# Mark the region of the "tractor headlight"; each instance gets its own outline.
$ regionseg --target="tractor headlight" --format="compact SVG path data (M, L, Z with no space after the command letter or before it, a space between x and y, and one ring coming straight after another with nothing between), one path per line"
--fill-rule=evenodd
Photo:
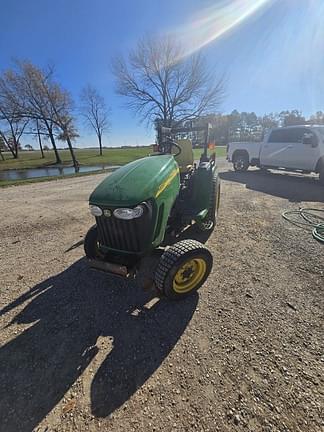
M144 212L144 207L141 205L139 205L134 208L119 208L115 209L113 213L116 218L125 220L129 220L141 217L142 216Z
M97 217L102 216L103 212L101 208L99 207L94 205L90 205L90 212L93 216Z

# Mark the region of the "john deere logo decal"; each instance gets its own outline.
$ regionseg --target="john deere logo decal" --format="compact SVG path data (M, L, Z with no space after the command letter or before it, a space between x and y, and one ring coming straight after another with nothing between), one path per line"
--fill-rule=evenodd
M112 214L111 210L107 209L106 208L103 212L105 217L110 217Z

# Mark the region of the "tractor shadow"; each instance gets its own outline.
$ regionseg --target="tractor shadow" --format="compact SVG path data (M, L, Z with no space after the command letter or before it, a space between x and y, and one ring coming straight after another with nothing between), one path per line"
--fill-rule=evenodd
M324 202L324 187L319 184L318 179L310 176L304 176L297 174L278 172L268 172L264 173L259 170L251 170L241 173L230 171L219 173L222 180L241 183L246 185L246 188L259 192L282 198L294 203L303 202Z
M90 270L82 258L63 272L40 283L2 309L0 315L12 314L15 307L20 310L6 327L28 324L27 328L0 348L1 377L0 382L0 423L6 432L32 431L57 404L85 370L89 380L89 394L92 414L99 417L107 416L129 399L157 369L175 345L193 316L198 300L197 294L179 302L170 302L164 299L153 299L154 294L142 291L135 281L129 282ZM110 349L102 351L101 340L110 342Z

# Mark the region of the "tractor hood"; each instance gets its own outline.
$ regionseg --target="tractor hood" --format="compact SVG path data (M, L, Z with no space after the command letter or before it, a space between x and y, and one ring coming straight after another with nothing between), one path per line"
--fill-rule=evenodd
M89 200L90 204L103 206L120 207L134 206L144 201L154 197L158 197L172 183L177 182L177 193L179 190L179 169L177 163L172 155L159 155L144 158L134 161L118 169L110 175L98 185L91 195Z

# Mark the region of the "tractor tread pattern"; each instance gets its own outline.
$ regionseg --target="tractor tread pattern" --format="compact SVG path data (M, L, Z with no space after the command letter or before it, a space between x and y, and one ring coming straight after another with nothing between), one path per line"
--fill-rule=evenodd
M212 220L213 222L213 226L211 230L215 227L217 221L216 218L217 195L218 191L217 190L218 179L218 175L216 172L213 176L212 181L212 185L210 198L208 206L208 212L205 219L206 221ZM205 230L204 227L204 221L202 221L199 225L200 229Z
M189 240L183 240L176 243L167 249L162 255L160 259L159 263L155 272L155 283L158 289L163 292L164 283L167 276L169 272L175 264L179 258L180 258L185 254L194 250L208 251L209 252L208 248L201 243L195 240L187 239Z
M212 181L212 188L209 205L208 208L208 215L210 218L214 218L215 217L216 207L216 196L218 191L217 190L218 177L217 174L214 174Z

